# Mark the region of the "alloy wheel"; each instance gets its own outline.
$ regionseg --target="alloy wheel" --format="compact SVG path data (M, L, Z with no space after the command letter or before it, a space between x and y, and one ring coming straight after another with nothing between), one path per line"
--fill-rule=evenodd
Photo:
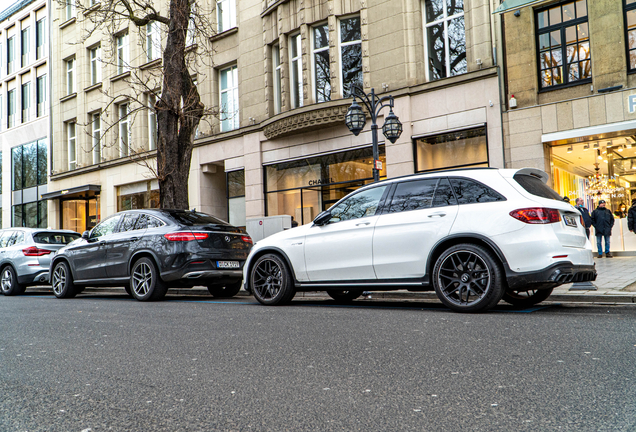
M140 262L134 269L132 279L132 288L134 292L140 297L147 295L151 287L152 281L152 270L149 265L145 262Z
M470 306L476 304L487 294L491 284L491 275L487 265L483 258L471 251L460 250L450 254L445 258L440 267L438 275L438 281L441 292L448 301L459 306Z
M5 293L10 291L12 287L12 282L13 276L10 268L8 267L3 270L1 279L0 281L2 292Z
M67 282L67 276L65 267L62 265L58 265L55 269L53 275L52 282L52 286L54 293L58 296L62 294ZM4 273L3 276L4 278Z
M275 298L280 291L283 283L282 276L282 268L274 261L269 259L260 261L254 270L253 285L254 290L261 298L266 300Z

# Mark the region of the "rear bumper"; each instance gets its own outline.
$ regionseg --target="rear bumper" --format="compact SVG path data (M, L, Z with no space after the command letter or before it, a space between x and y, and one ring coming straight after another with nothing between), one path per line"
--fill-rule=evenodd
M37 285L45 285L49 284L49 273L48 269L44 270L40 270L31 274L21 275L17 277L19 284L28 286Z
M515 272L507 268L506 275L509 289L513 290L532 289L550 288L569 283L592 281L596 280L597 273L594 265L575 265L570 262L560 262L540 270L528 272Z

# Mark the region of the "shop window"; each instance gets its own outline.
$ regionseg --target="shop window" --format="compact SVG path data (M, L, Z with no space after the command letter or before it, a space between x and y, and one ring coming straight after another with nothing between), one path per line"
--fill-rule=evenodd
M281 70L282 68L280 54L280 46L277 44L272 47L273 76L274 94L274 113L277 114L282 111L282 79Z
M453 132L421 138L415 140L416 164L416 171L420 172L463 167L483 167L488 166L488 150L485 127L472 129Z
M579 0L537 10L536 15L537 37L539 57L538 63L539 69L539 82L542 89L551 88L576 83L591 82L592 75L590 46L586 0Z
M320 102L331 101L331 95L330 71L329 48L329 29L327 23L312 28L313 40L313 75L315 91L315 101Z
M220 71L220 95L221 117L221 133L239 128L239 105L238 82L238 70L236 66L234 66Z
M290 78L291 100L291 108L303 107L303 89L302 66L301 35L298 34L291 37L289 41L290 59Z
M238 170L225 173L226 174L228 205L228 219L229 223L235 226L246 226L245 193L245 177L244 170Z
M329 154L269 165L265 166L266 215L290 215L300 224L310 223L320 212L329 208L343 197L360 187L373 182L372 164L373 160L372 147ZM380 158L385 168L386 164L384 145L379 146ZM382 169L380 176L385 178L386 172Z
M157 181L152 181L148 182L141 182L118 187L117 206L117 211L137 209L159 208L159 187Z
M99 45L89 49L90 73L91 80L90 82L92 86L102 81L102 77L101 74L102 70L101 57L101 48Z
M236 26L236 7L235 0L217 0L216 4L217 8L217 29L218 33L226 31Z
M40 194L36 187L47 183L47 143L45 139L12 148L12 176L13 182L12 187L14 204L12 210L12 226L39 227L47 227L47 201L38 201Z
M340 57L341 65L342 93L345 98L350 96L352 89L352 85L356 84L362 87L362 58L361 35L360 16L355 17L340 19Z
M434 195L438 180L437 178L414 181L402 182L398 184L392 199L389 209L389 213L417 210L431 207L433 201Z
M464 1L424 0L425 26L424 30L428 80L431 81L461 74L467 72L465 27L464 18Z
M636 0L624 0L625 21L626 35L627 60L628 70L631 72L636 71Z
M61 202L62 222L62 229L67 229L81 233L94 227L99 222L99 196L80 199L66 199Z

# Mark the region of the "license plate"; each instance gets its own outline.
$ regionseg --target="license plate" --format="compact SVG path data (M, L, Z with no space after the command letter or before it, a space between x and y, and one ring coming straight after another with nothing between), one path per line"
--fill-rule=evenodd
M217 261L217 268L240 268L240 263L237 261Z
M566 226L576 227L577 225L576 220L577 218L573 216L565 215L564 216L564 221Z

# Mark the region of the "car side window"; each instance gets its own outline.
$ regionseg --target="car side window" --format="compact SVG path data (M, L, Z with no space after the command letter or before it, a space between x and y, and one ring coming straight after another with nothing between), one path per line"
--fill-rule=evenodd
M435 194L433 201L433 207L438 207L454 205L458 204L448 179L443 177L439 182Z
M406 211L417 210L431 207L436 186L438 182L437 178L429 179L402 182L397 185L396 190L393 196L389 210L389 213L393 213Z
M8 246L8 241L12 238L14 231L12 230L6 230L8 231L3 231L0 235L0 248L4 248Z
M378 206L387 186L381 186L372 188L355 194L345 199L331 208L330 211L332 217L329 222L337 222L360 218L375 215Z
M160 220L152 216L147 216L148 218L148 228L155 228L163 226L165 224Z
M131 213L123 215L123 219L119 230L119 232L131 231L135 229L140 229L135 227L135 226L138 221L140 215L137 213Z
M491 188L478 182L477 181L465 178L451 178L450 182L457 198L458 204L466 204L502 201L507 200L503 196Z
M107 219L99 224L92 230L90 234L90 238L96 238L113 233L117 227L118 224L121 218L121 215L117 215Z
M6 247L10 247L14 245L15 245L16 237L17 235L17 231L13 231L12 235L8 239L6 245Z
M16 231L16 233L12 241L13 241L13 245L18 245L23 243L25 239L25 237L24 232L20 231Z

